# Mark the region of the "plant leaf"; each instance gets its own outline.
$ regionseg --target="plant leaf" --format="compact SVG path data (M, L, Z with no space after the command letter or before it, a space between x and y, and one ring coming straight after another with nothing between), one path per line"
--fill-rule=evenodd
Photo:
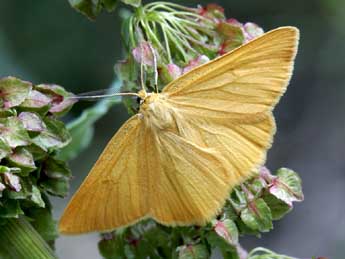
M0 204L0 218L17 218L20 216L18 215L23 215L24 213L21 208L18 200L6 199L8 200L6 200Z
M274 220L278 220L280 219L289 212L290 212L292 208L286 203L278 198L271 194L266 194L262 197L270 208L272 215L272 219Z
M36 90L32 90L28 96L23 103L19 106L20 110L27 111L32 111L42 114L40 115L45 115L51 107L51 103L52 99L46 95Z
M91 19L95 19L98 14L100 13L101 9L100 0L95 0L97 1L91 0L69 0L70 5L75 9L81 13L85 15Z
M68 169L67 164L63 161L54 159L54 158L49 157L46 161L45 159L42 169L42 173L43 172L50 178L58 179L60 178L69 179L71 176L71 171Z
M70 143L71 139L71 137L68 131L65 127L65 124L61 121L46 117L43 121L47 127L47 128L38 135L32 139L33 143L40 147L41 148L46 151L50 149L55 149L64 147Z
M47 157L48 155L48 153L38 146L34 144L30 144L32 145L26 146L26 149L32 154L35 161L41 160Z
M23 124L25 129L26 129L29 131L40 132L46 129L46 127L44 123L40 117L36 113L28 112L21 112L18 117L19 119Z
M32 154L25 148L21 147L19 147L15 149L13 153L9 155L8 159L11 165L15 167L19 167L21 170L22 168L21 173L23 175L27 175L28 172L31 172L36 169L36 168Z
M54 241L58 236L58 232L56 226L56 222L53 218L51 212L48 208L32 208L27 212L27 216L33 219L34 220L30 222L33 227L37 230L44 240L48 242L50 241Z
M0 137L0 160L1 160L9 154L10 154L12 150L11 149L7 143Z
M7 173L4 173L4 180L6 184L7 185L13 190L16 192L20 192L22 188L22 187L20 183L20 178L16 175L13 174L9 172L5 172Z
M114 11L116 9L118 2L118 0L103 0L103 4L105 8L108 12Z
M47 179L43 181L40 183L40 187L47 191L49 194L61 197L65 197L68 193L69 185L69 181L66 179L60 178L62 179Z
M36 185L32 185L31 196L31 201L35 203L38 207L44 208L45 207L45 203L42 198L41 193L37 186Z
M269 187L269 192L273 195L287 204L292 207L292 202L297 201L301 201L304 199L301 184L301 180L297 173L289 169L285 168L282 168L277 171L276 177L272 181L271 185Z
M0 133L2 137L12 149L18 146L25 146L30 144L31 143L30 138L22 122L16 117L9 117L7 118L1 118L0 121Z
M240 216L243 222L250 228L254 230L257 230L261 232L267 232L273 228L272 221L272 215L270 209L263 199L261 198L248 202L248 207L242 211Z
M23 81L19 79L12 77L7 77L0 79L0 95L2 102L2 108L8 109L12 107L17 106L23 102L29 94L31 90L32 86L31 83Z
M70 5L75 9L86 16L91 19L94 19L99 15L103 8L110 12L110 11L114 11L117 5L118 1L119 0L69 0Z
M226 258L237 258L235 257L230 257L230 255L236 255L236 247L238 243L238 237L239 233L236 225L233 221L229 219L221 220L214 220L212 223L214 229L207 234L207 240L213 249L220 249L225 259Z
M77 101L76 99L68 98L74 95L73 94L69 92L68 92L62 87L58 85L52 84L41 84L35 86L35 89L38 90L43 93L47 94L51 99L51 106L49 110L49 112L55 115L56 116L61 116L68 112Z
M98 248L102 256L107 259L117 259L115 258L123 259L127 258L125 253L124 248L126 244L124 239L123 239L121 235L108 234L104 234L102 239L98 244Z

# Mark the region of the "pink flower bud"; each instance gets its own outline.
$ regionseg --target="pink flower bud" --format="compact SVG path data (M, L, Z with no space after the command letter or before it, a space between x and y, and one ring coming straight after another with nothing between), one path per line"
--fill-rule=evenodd
M173 78L171 79L176 79L182 75L182 69L178 66L174 64L169 64L168 63L167 68L169 75Z
M176 79L182 75L182 69L178 66L172 63L165 66L159 68L159 75L163 83L167 84Z
M243 27L245 37L246 41L249 41L258 37L264 34L264 30L256 24L255 23L247 22Z
M137 47L132 50L132 54L137 63L142 63L149 66L153 66L154 64L154 56L155 54L157 58L157 53L150 45L150 43L146 42L141 42ZM152 50L154 50L154 54L153 56Z
M231 19L227 19L227 23L235 26L242 27L243 27L243 24L238 21L238 20L234 18L229 18Z
M207 56L203 55L200 56L190 61L188 65L183 69L183 74L184 74L195 68L196 68L196 67L208 62L209 60L209 58Z
M218 23L225 20L224 8L217 4L216 4L212 3L214 4L209 4L205 7L199 7L198 12L198 13L206 18L210 19L217 23Z
M237 20L233 18L231 18L227 20L227 23L240 28L241 29L244 36L244 42L242 43L246 43L260 36L264 33L263 29L256 24L251 22L248 22L244 24L241 23Z

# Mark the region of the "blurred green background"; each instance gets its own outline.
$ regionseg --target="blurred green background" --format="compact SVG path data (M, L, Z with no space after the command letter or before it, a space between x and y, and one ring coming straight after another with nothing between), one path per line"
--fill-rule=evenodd
M277 222L273 231L263 235L260 239L253 237L243 239L243 246L247 248L258 246L264 246L276 251L301 258L309 258L323 255L333 259L343 259L345 252L345 51L345 1L335 0L282 1L266 0L257 1L243 0L212 0L225 8L228 17L234 17L243 22L250 21L257 23L266 30L285 25L297 26L301 31L301 42L294 75L290 87L275 111L278 127L274 145L268 155L268 168L275 169L284 166L289 167L299 172L302 178L305 195L305 202L296 205L293 211L282 220ZM0 77L10 75L37 83L56 83L75 93L107 88L114 78L113 64L122 56L119 32L120 20L115 13L109 14L104 13L93 23L69 7L68 0L0 0ZM112 109L96 126L96 134L91 147L70 163L74 174L71 193L74 192L88 172L109 139L127 117L125 109L120 105ZM97 249L98 234L70 237L60 237L57 243L57 252L60 258L100 258ZM56 219L60 216L68 200L53 199ZM66 121L79 114L91 103L80 103L75 106ZM194 1L174 1L182 4L192 6L209 3L203 0Z

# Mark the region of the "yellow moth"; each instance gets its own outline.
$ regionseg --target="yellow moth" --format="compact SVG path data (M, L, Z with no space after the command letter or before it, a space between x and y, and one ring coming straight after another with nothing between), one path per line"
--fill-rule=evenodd
M232 188L250 177L255 169L265 162L266 152L270 148L275 130L275 122L271 111L285 91L291 77L299 39L299 30L293 27L282 27L271 31L223 56L196 68L167 85L161 93L147 93L143 90L138 93L141 99L140 111L124 124L110 141L82 185L73 197L63 214L59 225L60 233L73 234L97 231L108 231L133 224L144 218L151 218L165 225L178 225L205 224L220 211Z

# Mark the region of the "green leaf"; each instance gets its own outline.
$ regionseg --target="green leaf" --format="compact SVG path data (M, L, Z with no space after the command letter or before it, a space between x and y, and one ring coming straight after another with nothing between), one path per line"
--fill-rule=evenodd
M213 222L214 232L228 243L232 245L236 245L238 242L238 231L236 225L233 221L229 219L224 219L226 220L220 221L216 220Z
M92 139L93 134L94 130L94 125L96 121L106 114L109 109L115 104L121 103L119 99L104 99L92 107L85 110L83 112L80 116L68 124L67 127L72 137L71 143L60 151L57 157L62 160L66 161L70 160L74 158L81 152L88 147ZM114 81L108 92L115 92L119 91L121 85L121 81Z
M285 168L282 168L277 171L276 178L273 179L271 184L269 187L269 191L270 193L290 206L292 206L292 202L296 201L300 201L304 200L301 183L301 180L297 173L289 169Z
M25 100L19 107L20 110L27 111L31 111L36 112L42 115L45 115L49 110L51 106L52 99L46 95L36 90L32 90L29 95Z
M51 211L47 208L30 208L26 213L28 217L32 218L31 224L42 237L45 241L50 242L48 241L53 241L58 237L58 233L56 225L56 221L53 219Z
M18 146L25 146L30 144L31 143L30 138L22 122L16 117L10 117L6 118L0 118L0 133L2 137L12 149Z
M0 174L1 174L5 173L10 172L10 168L9 167L0 165Z
M98 16L104 7L108 12L113 11L114 11L117 5L118 1L119 0L69 0L70 5L75 9L86 16L91 19L94 19Z
M254 230L257 230L261 232L267 232L273 228L272 221L272 215L270 209L263 199L259 197L259 199L248 202L248 207L242 211L240 216L243 222L250 228Z
M51 106L49 110L49 112L55 115L56 116L61 116L65 114L72 108L73 104L77 102L77 99L68 98L74 96L72 93L68 92L62 87L58 85L50 84L41 84L35 86L35 89L50 96L51 100Z
M33 185L32 186L31 197L31 201L35 203L38 207L44 208L45 207L45 203L42 198L41 193L37 186Z
M22 147L17 147L12 154L9 155L8 159L11 166L18 167L21 169L21 175L26 175L30 172L34 171L36 168L34 160L32 155L26 148Z
M91 19L95 19L97 15L101 12L101 7L100 0L69 0L70 5L75 9L81 13L85 15Z
M235 187L232 192L230 197L229 202L235 211L235 212L240 213L243 209L247 207L247 201L245 193L237 187Z
M24 213L21 208L18 200L17 200L8 199L1 203L0 204L0 218L17 218L20 216L18 215L23 215Z
M11 187L11 191L8 187L4 193L6 193L6 198L18 200L23 200L28 199L31 194L32 185L31 181L29 181L27 177L21 177L20 179L20 183L21 187L20 190L16 190L12 188ZM5 195L4 196L5 198Z
M10 154L12 150L11 149L7 143L0 137L0 160L7 156L9 155L7 154Z
M10 188L16 192L20 192L22 188L20 181L20 177L10 172L6 172L2 175L4 175L4 181L6 185L10 187Z
M236 258L236 247L238 243L238 237L239 233L236 225L233 221L229 219L222 220L224 221L214 220L212 223L213 227L212 231L208 232L206 237L208 242L214 250L219 248L225 258Z
M181 259L202 259L209 258L210 255L206 246L202 244L199 244L195 245L187 245L181 246L177 248L179 252L178 258Z
M3 108L8 109L12 107L17 106L23 102L29 94L31 90L32 86L31 83L23 81L19 79L12 77L6 77L1 79L0 80L0 94L2 102L2 106Z
M72 95L71 93L65 90L66 89L58 85L52 84L38 84L40 85L36 85L34 88L40 92L46 94L50 96L60 96L67 97Z
M106 259L123 259L127 258L126 253L124 249L126 244L126 242L122 237L121 235L117 235L108 233L110 234L104 234L102 239L98 244L98 248L102 256Z
M158 254L165 258L170 256L172 252L168 244L172 244L174 238L167 232L167 228L157 224L152 220L147 220L136 226L133 226L126 237L129 242L131 250L135 252L135 258L155 258ZM153 247L152 244L156 244ZM190 228L191 230L194 228Z
M0 109L0 118L4 118L13 116L17 116L17 112L15 108L10 108L12 109L8 109L6 110Z
M55 196L64 197L68 194L69 185L69 181L66 179L63 178L59 179L46 179L40 183L40 187L46 191L50 194Z
M51 157L49 157L44 163L42 168L42 172L43 172L50 178L61 179L59 178L70 179L71 175L71 172L64 161L58 160Z
M38 146L34 144L29 145L31 146L26 146L26 149L32 154L35 161L38 161L43 159L47 157L48 155L48 153Z
M286 203L283 201L277 198L273 195L269 194L266 194L262 197L270 208L272 214L272 218L273 220L277 220L281 219L284 215L291 211L292 208Z
M221 214L224 220L225 219L229 219L234 220L238 218L238 216L232 205L231 205L229 201L228 200L222 210L222 214Z
M41 148L46 151L51 149L55 149L64 147L69 144L71 140L71 136L68 131L65 127L64 123L58 120L51 118L47 117L43 120L47 127L47 128L38 135L32 139L33 143L34 143Z
M103 4L105 8L108 12L114 11L116 9L118 2L118 0L103 0Z
M262 195L262 194L266 187L267 189L267 185L265 181L262 177L256 177L249 181L248 184L248 188L251 192L256 198Z
M18 117L19 119L23 124L25 129L29 131L38 132L40 132L46 129L46 127L44 123L38 114L31 112L21 112Z

